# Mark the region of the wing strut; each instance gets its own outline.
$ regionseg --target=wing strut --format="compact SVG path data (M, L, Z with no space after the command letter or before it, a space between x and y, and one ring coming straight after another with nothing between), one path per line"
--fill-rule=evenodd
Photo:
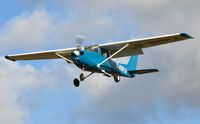
M97 65L98 68L104 63L116 55L127 47L128 47L129 44L127 44L113 54L109 57L100 63L98 64Z
M69 63L73 63L71 60L63 56L58 53L54 53L59 57L64 59Z

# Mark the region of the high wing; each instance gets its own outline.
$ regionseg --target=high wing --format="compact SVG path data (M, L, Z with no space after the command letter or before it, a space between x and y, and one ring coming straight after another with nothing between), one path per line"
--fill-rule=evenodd
M112 54L117 54L112 57L114 58L127 56L143 54L142 48L152 47L155 46L170 43L184 40L192 38L191 36L185 33L180 33L178 34L166 35L162 36L146 38L140 39L123 41L110 43L96 45L90 46L85 47L86 50L90 50L94 48L100 48L105 50L110 51L111 55ZM72 62L70 59L70 53L78 49L76 48L65 48L67 49L63 49L44 51L36 52L20 54L5 56L5 58L12 61L23 60L33 60L52 59L59 59L63 58L64 59L68 62L70 63ZM126 49L120 50L120 49L124 47ZM120 51L120 52L118 51L119 49Z
M115 42L112 43L100 44L99 47L108 51L112 54L114 53L124 46L128 44L128 45L125 49L114 56L112 57L114 58L123 57L127 56L143 54L142 48L152 47L155 46L170 43L184 40L193 38L191 36L185 33L179 33L177 34L165 35L156 37L152 37L140 39L131 40Z
M71 63L70 58L70 53L76 50L78 48L68 48L66 49L62 49L54 50L44 51L36 52L21 54L17 54L13 55L5 56L5 58L12 61L23 60L35 60L50 59L59 59L64 58L68 61L67 62Z

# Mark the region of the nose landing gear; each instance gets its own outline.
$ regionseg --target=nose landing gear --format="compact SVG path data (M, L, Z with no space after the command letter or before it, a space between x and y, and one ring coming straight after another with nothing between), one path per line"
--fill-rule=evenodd
M82 73L81 73L79 77L80 77L80 82L79 79L75 78L73 81L75 87L79 87L81 81L83 81L95 72L92 72L86 76Z
M81 81L83 81L85 78L84 74L82 73L81 72L80 76L79 76Z

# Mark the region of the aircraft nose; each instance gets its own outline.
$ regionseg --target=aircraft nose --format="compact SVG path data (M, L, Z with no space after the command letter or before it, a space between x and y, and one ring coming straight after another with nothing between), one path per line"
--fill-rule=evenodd
M79 57L80 53L79 51L75 51L71 53L71 57L75 57L75 58Z
M81 55L80 54L80 52L78 51L74 51L74 54L77 56Z
M84 51L74 51L74 52L70 54L75 57L83 56L84 55Z

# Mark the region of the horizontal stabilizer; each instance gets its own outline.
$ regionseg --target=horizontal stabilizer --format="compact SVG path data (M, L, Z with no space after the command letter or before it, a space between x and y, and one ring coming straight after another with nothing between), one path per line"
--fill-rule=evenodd
M144 69L142 70L133 70L128 72L131 74L144 74L149 73L158 72L160 70L154 69Z

